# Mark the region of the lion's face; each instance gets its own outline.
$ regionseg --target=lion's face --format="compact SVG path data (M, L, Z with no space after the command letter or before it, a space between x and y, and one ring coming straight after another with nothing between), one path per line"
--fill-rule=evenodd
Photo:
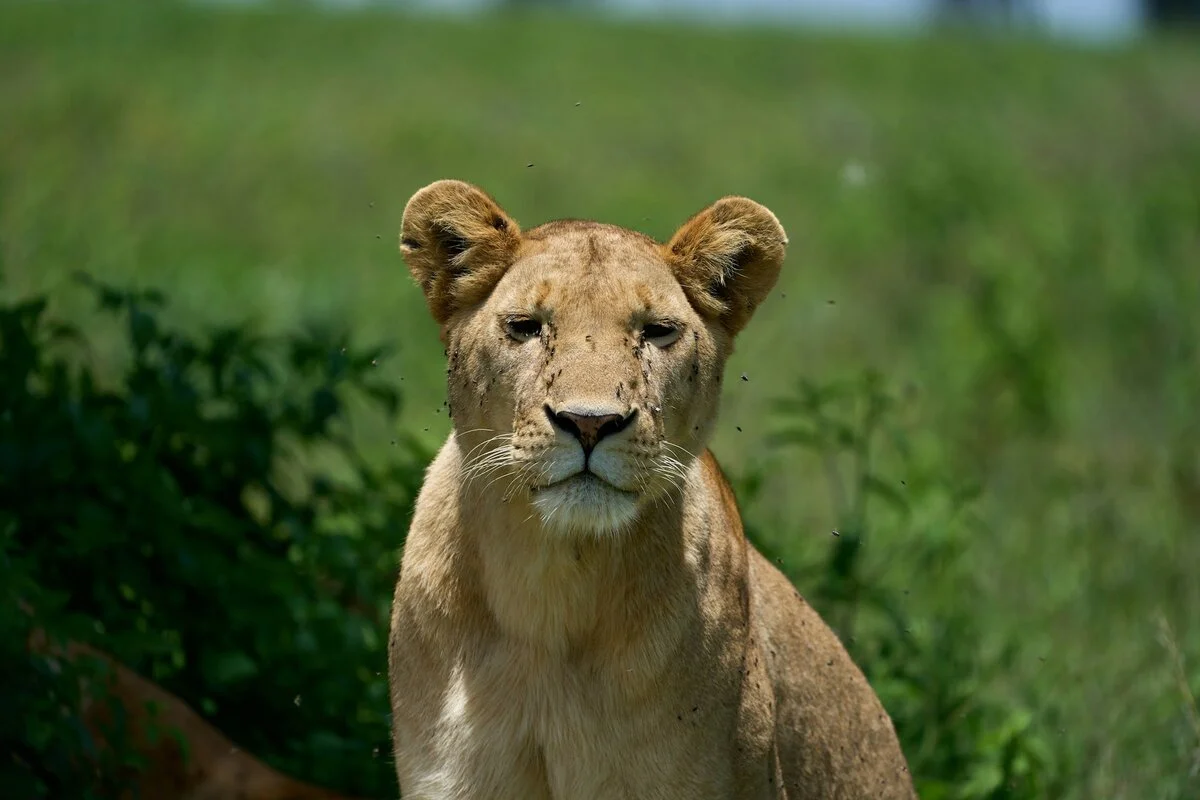
M484 303L460 317L449 329L451 402L457 429L481 433L471 436L473 480L496 480L508 492L525 491L544 520L557 526L606 530L619 528L634 518L641 505L657 497L677 481L713 423L721 376L722 335L697 314L653 242L616 228L583 224L551 226L527 236L524 250Z
M703 448L715 420L724 364L735 335L776 280L786 240L778 221L764 208L743 198L727 198L692 218L666 246L619 227L586 222L553 222L525 233L482 191L460 182L440 181L416 194L405 210L400 246L442 327L449 357L448 384L456 435L465 458L465 481L510 501L527 501L549 529L598 533L618 531L682 481L691 462Z

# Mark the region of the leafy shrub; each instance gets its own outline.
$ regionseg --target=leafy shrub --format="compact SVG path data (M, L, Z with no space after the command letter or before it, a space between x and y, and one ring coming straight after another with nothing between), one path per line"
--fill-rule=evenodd
M931 614L910 610L906 589L895 587L864 558L864 543L878 536L902 539L909 550L907 561L917 576L936 574L963 599L975 596L974 577L963 561L969 537L985 532L971 507L979 492L970 482L953 477L916 433L899 424L900 399L877 373L868 372L848 380L822 384L802 380L794 395L776 404L787 423L772 437L775 447L803 447L822 463L838 524L823 562L798 571L796 576L816 607L834 627L890 712L923 800L1011 800L1059 796L1063 790L1063 754L1037 724L1031 707L998 700L986 679L1006 669L1017 651L1011 648L996 654L985 653L977 612L965 601ZM750 476L741 487L745 501L752 497L759 482ZM758 542L762 538L752 528L748 534Z
M427 457L413 441L401 440L392 464L368 465L349 444L346 405L359 402L394 419L401 397L376 376L383 350L353 348L344 335L314 330L279 338L258 337L246 326L212 329L192 337L170 327L164 299L159 293L123 291L85 279L103 310L124 322L129 360L109 386L89 363L78 330L47 320L44 298L0 307L0 583L6 608L30 607L51 636L92 642L189 702L239 745L293 776L360 794L394 795L394 778L388 754L388 705L385 674L388 607L408 515ZM0 622L7 688L0 712L0 738L18 758L0 765L0 781L23 797L85 797L79 756L94 746L73 715L75 682L24 647L34 620L19 613Z

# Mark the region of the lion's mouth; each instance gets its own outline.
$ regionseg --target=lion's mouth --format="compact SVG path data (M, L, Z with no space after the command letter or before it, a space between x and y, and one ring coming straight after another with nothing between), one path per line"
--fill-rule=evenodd
M625 495L636 496L635 492L617 486L606 480L590 470L586 469L550 483L532 487L531 491L535 494L540 492L558 488L565 488L572 485L588 488L592 487L605 489Z
M531 491L530 500L548 527L567 532L590 531L594 533L612 533L622 530L635 519L642 500L638 493L621 488L591 471L586 469Z

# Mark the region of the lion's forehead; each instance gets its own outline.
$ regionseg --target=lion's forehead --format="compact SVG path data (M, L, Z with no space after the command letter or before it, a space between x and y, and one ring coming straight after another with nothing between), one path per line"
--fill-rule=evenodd
M512 266L498 288L496 295L499 301L514 308L543 309L558 313L576 312L601 317L622 317L642 310L677 311L687 303L682 288L652 241L638 234L611 226L591 226L579 225L532 241Z

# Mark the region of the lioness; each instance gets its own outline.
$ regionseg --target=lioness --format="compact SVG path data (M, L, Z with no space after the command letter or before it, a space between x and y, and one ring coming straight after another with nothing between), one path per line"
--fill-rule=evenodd
M467 183L446 180L421 188L404 208L399 246L440 327L448 356L448 387L454 430L428 470L402 558L391 623L389 669L397 776L404 798L700 800L706 798L913 798L915 793L889 717L835 636L781 574L746 541L734 495L706 446L715 422L725 360L737 335L777 280L788 239L772 212L747 198L725 197L687 221L666 245L621 227L585 221L555 221L523 232L489 195Z

